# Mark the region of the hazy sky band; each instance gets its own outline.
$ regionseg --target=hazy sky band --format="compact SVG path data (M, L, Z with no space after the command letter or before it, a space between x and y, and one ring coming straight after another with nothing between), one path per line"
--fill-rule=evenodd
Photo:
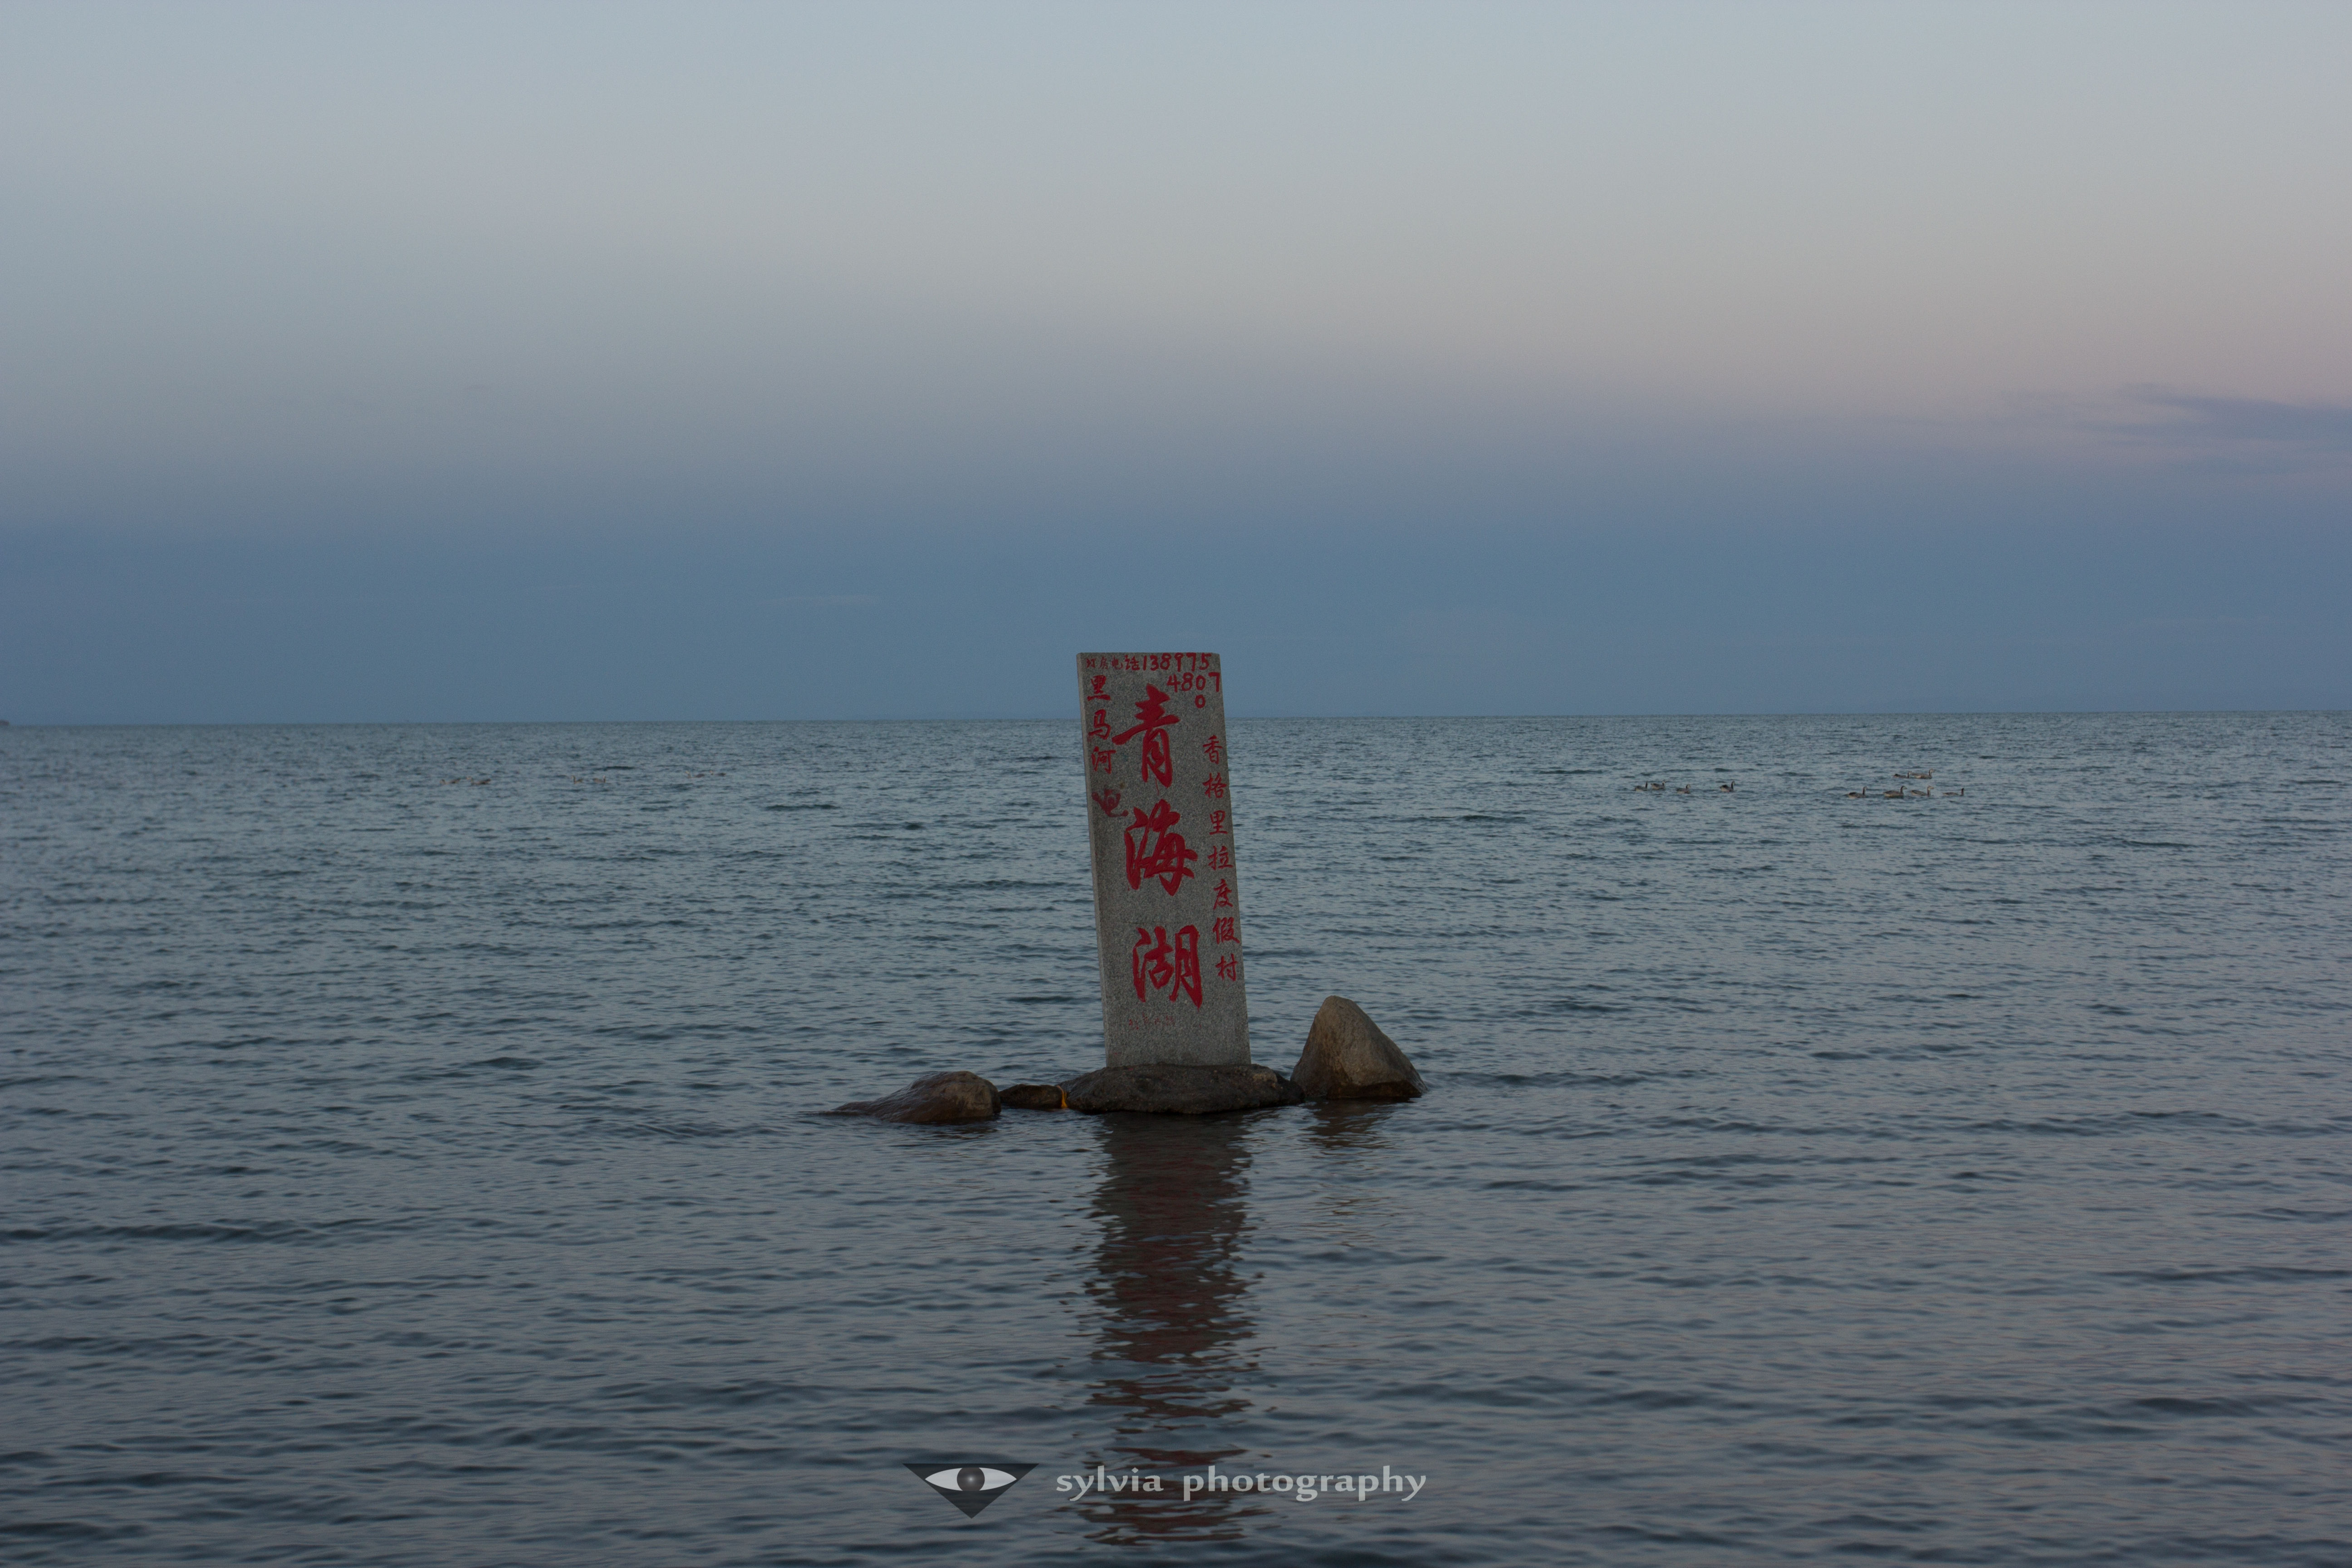
M100 537L408 539L736 539L781 604L866 598L887 620L897 557L812 553L824 538L952 536L1027 549L1101 528L1226 527L1383 550L1423 531L1537 536L2006 524L2147 508L2308 542L2352 496L2352 203L2345 202L2352 11L2323 5L1349 5L16 6L0 15L0 528L53 563ZM1097 617L1071 644L1138 640ZM67 710L19 684L0 700Z

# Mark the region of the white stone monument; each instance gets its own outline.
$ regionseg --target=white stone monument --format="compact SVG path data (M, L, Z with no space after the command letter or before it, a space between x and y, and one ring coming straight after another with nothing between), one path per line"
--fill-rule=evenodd
M1245 1067L1251 1060L1242 959L1241 918L1220 664L1214 653L1081 654L1077 660L1108 1067L1168 1064Z

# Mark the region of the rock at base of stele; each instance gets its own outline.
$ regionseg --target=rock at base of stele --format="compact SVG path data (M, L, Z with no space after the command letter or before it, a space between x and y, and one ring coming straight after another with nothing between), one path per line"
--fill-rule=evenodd
M1213 1066L1181 1064L1150 1064L1108 1067L1065 1079L1061 1087L1068 1109L1087 1113L1135 1112L1200 1115L1300 1103L1306 1098L1291 1082L1271 1069L1258 1065Z
M1421 1097L1428 1087L1404 1053L1351 1000L1334 995L1327 998L1311 1025L1307 1042L1290 1078L1301 1091L1313 1100L1404 1100Z
M976 1121L998 1117L1002 1100L992 1082L967 1070L928 1074L900 1091L875 1100L846 1103L823 1114L866 1116L887 1121L925 1124L944 1124Z
M1013 1109L1039 1110L1059 1110L1066 1108L1063 1089L1056 1084L1022 1083L1007 1087L999 1092L1003 1106Z

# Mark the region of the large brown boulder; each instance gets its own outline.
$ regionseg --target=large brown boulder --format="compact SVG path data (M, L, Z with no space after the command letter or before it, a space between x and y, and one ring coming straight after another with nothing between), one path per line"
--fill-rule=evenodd
M1321 1100L1407 1100L1425 1093L1426 1084L1403 1053L1353 1001L1335 995L1327 998L1312 1023L1305 1047L1289 1079L1310 1099Z
M1063 1089L1058 1085L1024 1083L1009 1086L1000 1091L1002 1102L1006 1107L1023 1110L1058 1110L1066 1108Z
M1061 1086L1068 1109L1089 1113L1125 1111L1197 1115L1299 1103L1305 1097L1283 1076L1259 1065L1215 1066L1176 1064L1150 1064L1104 1068L1064 1080Z
M928 1074L900 1091L878 1100L845 1104L823 1114L833 1115L862 1115L896 1122L935 1124L966 1122L992 1119L1000 1115L1001 1099L991 1081L966 1070Z

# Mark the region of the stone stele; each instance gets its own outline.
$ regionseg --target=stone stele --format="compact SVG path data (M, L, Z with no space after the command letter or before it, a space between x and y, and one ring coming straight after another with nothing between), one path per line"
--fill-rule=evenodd
M1251 1062L1242 955L1240 903L1220 661L1212 652L1079 654L1077 663L1107 1065L1113 1068L1161 1064L1239 1068Z

